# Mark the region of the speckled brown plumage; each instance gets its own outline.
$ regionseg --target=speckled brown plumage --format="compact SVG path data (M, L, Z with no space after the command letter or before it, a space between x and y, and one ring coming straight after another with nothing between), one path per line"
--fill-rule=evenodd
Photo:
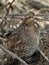
M9 37L8 35L8 38L6 42L7 46L7 48L16 54L20 57L23 58L27 58L31 56L32 56L32 52L36 51L32 49L34 49L33 45L34 46L36 47L37 41L37 32L35 31L37 31L33 25L28 25L24 26L24 28L20 27L21 28L16 31L14 30L10 35Z

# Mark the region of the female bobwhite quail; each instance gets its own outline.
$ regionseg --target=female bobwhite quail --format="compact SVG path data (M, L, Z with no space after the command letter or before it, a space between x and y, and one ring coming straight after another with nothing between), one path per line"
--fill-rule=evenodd
M13 31L8 37L6 44L7 44L7 48L16 54L20 57L24 59L26 62L28 58L33 55L36 50L37 50L37 46L38 40L37 41L38 35L38 30L34 25L33 26L31 22L30 26L28 23L26 26L25 22L21 24L23 25L22 26ZM25 25L24 26L24 24L25 24Z

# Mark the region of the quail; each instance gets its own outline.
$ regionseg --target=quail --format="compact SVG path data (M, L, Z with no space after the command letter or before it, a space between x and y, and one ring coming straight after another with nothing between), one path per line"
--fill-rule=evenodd
M37 37L38 39L37 33L37 29L34 29L36 28L32 25L25 25L27 26L23 26L26 28L21 27L17 29L19 30L15 30L9 35L7 40L6 43L8 49L13 52L26 61L27 61L28 57L29 58L35 53L37 45L36 46L37 42Z
M27 13L26 17L22 24L21 25L21 26L11 32L9 36L7 36L7 40L5 44L7 45L5 47L11 51L16 54L27 62L30 62L26 59L28 59L36 52L37 48L38 40L37 41L38 37L38 31L37 27L32 24L32 22L33 22L31 18L33 18L33 14L34 15L32 12L28 14ZM30 19L31 23L28 22ZM29 16L28 18L27 15ZM28 19L26 20L27 17ZM32 14L32 15L31 16L31 14ZM25 24L25 25L24 26L24 24ZM27 25L26 26L26 24L27 24ZM38 53L38 52L37 51L37 53Z

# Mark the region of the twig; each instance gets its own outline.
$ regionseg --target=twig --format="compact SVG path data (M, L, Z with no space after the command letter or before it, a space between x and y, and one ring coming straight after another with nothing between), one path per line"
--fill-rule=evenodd
M49 62L49 60L42 51L38 48L38 50L47 61Z
M15 54L10 51L0 44L0 48L5 52L14 58L15 58L25 65L29 65L27 63Z

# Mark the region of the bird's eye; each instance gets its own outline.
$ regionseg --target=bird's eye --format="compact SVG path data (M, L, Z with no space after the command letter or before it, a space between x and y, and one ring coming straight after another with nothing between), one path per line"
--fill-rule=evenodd
M31 18L30 16L29 18Z

